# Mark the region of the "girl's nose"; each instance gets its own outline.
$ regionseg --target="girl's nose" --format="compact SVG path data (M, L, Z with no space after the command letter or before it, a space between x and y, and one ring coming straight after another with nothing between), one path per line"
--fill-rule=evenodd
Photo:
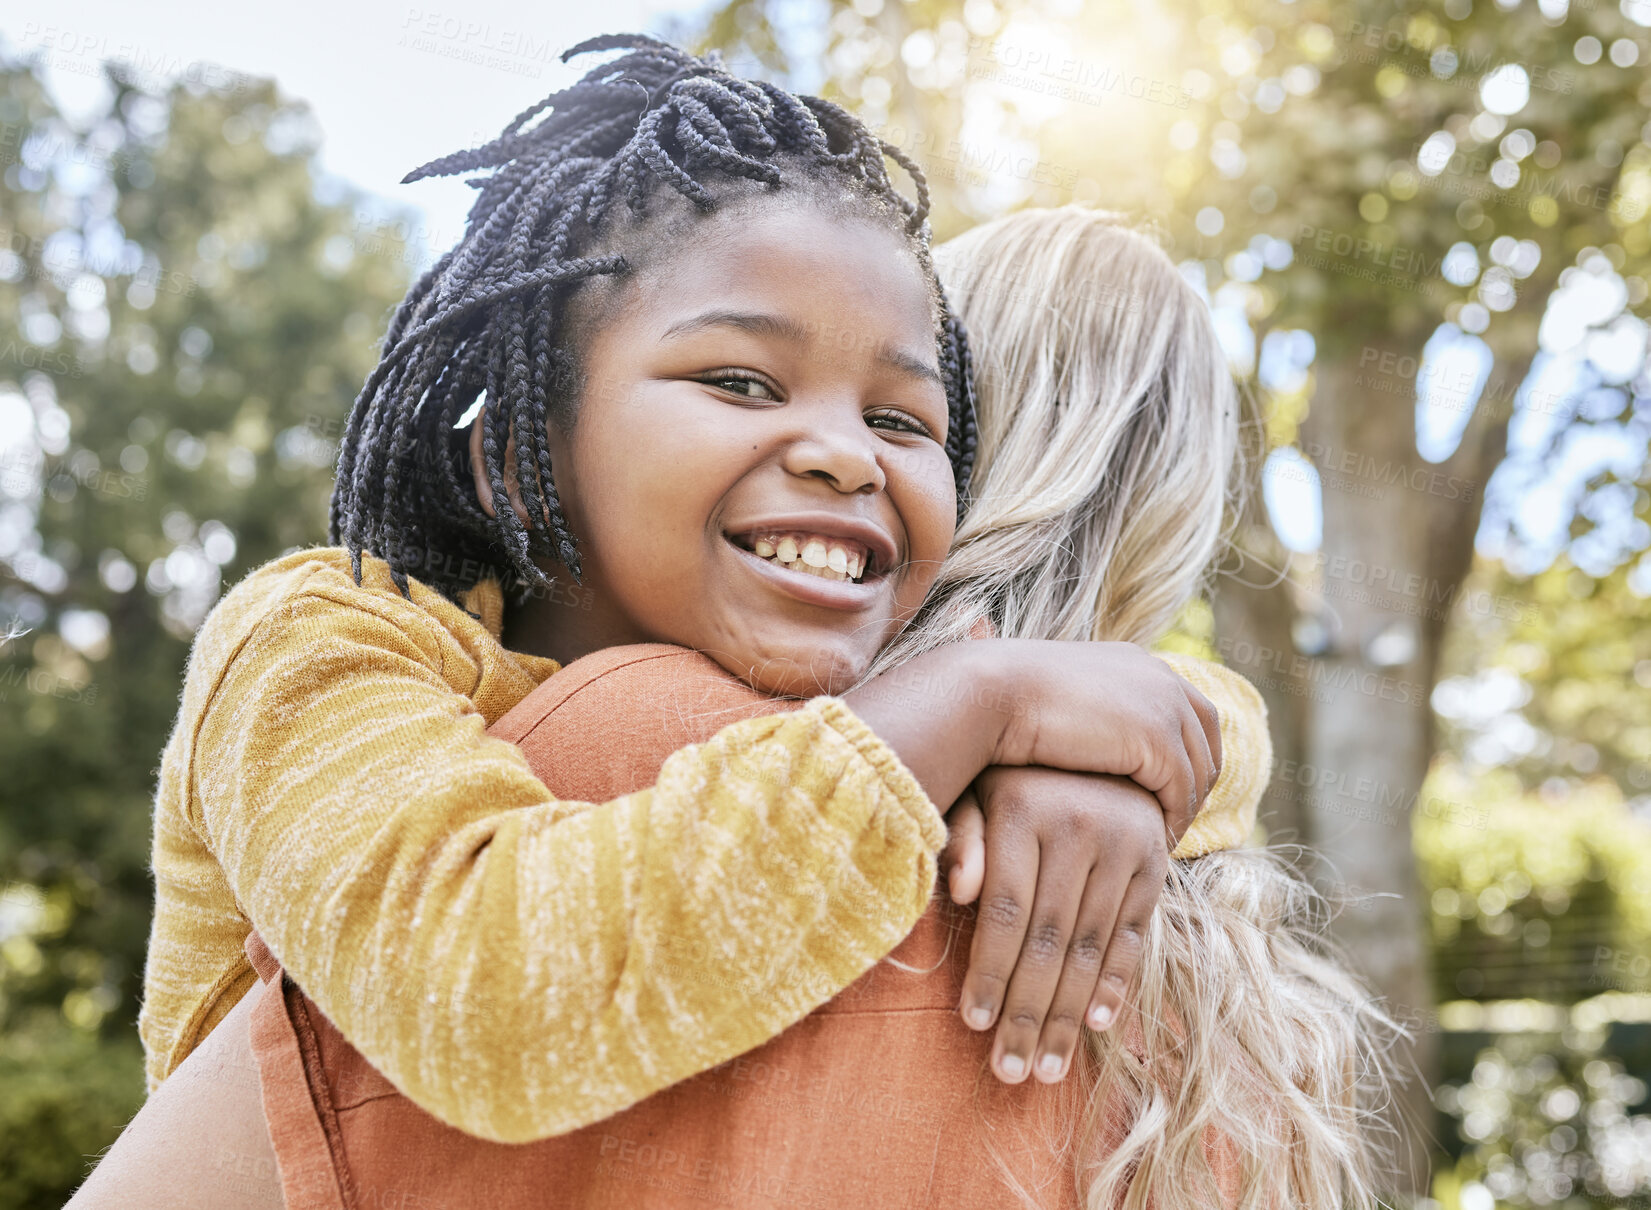
M838 491L845 494L882 491L886 484L886 475L880 462L876 433L868 427L856 405L827 420L822 409L814 410L809 431L790 443L782 459L782 464L789 473L802 477L824 478Z

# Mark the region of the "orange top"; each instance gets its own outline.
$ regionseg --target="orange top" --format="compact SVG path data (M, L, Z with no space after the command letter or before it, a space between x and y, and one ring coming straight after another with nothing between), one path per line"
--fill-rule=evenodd
M1059 1085L1002 1085L987 1069L993 1033L970 1031L956 1014L975 916L937 894L916 928L891 955L830 1002L756 1050L677 1084L595 1125L539 1142L511 1146L479 1140L440 1123L405 1097L361 1056L294 985L273 979L280 969L254 933L247 948L263 980L251 1025L265 1105L289 1207L566 1207L581 1210L718 1206L742 1210L858 1206L995 1210L1017 1204L1016 1185L1039 1207L1079 1207L1072 1157L1058 1148L1086 1093L1075 1074ZM738 720L803 705L761 696L701 654L663 644L608 649L570 664L496 723L490 734L518 743L539 777L559 796L599 802L653 783L666 757ZM1235 1203L1238 1175L1235 1160L1207 1139L1206 1150L1228 1204ZM699 939L676 938L688 967L706 969ZM784 984L783 962L751 994Z

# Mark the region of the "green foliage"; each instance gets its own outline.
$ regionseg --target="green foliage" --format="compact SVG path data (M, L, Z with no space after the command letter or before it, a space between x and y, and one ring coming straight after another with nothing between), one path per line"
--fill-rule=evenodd
M1435 981L1441 996L1534 996L1564 1002L1608 992L1651 992L1651 826L1645 822L1651 784L1651 601L1635 593L1629 566L1595 579L1563 559L1535 577L1514 577L1493 563L1481 566L1463 592L1436 700L1447 758L1435 768L1424 794L1414 836L1424 881L1432 893Z
M1565 1003L1609 992L1651 989L1651 827L1631 816L1616 785L1601 778L1563 794L1522 791L1513 773L1502 769L1471 777L1452 761L1444 760L1431 773L1415 814L1414 841L1422 884L1429 896L1435 985L1439 998L1536 998Z
M1525 787L1552 781L1554 789L1593 776L1609 776L1629 796L1651 807L1651 598L1635 590L1637 572L1628 564L1596 579L1563 559L1534 577L1514 577L1495 564L1483 567L1464 597L1474 607L1464 610L1445 659L1447 696L1441 706L1443 742L1459 751L1479 751L1516 772ZM1484 693L1492 703L1488 708L1473 709L1473 694Z
M385 232L356 223L350 193L316 177L310 119L266 82L244 79L152 97L116 82L109 111L80 131L68 127L25 64L0 65L0 459L0 791L0 1026L5 1038L0 1100L9 1152L0 1155L0 1206L60 1204L83 1173L83 1157L107 1145L143 1094L134 1028L153 893L148 868L153 777L176 709L190 637L225 585L286 549L323 541L335 443L353 395L376 358L375 342L408 281L400 246Z
M1571 1031L1564 1036L1536 1034L1505 1035L1480 1052L1469 1081L1442 1086L1437 1095L1442 1109L1459 1120L1470 1145L1452 1171L1439 1173L1433 1190L1443 1210L1495 1207L1586 1206L1651 1207L1651 1169L1644 1160L1651 1116L1629 1112L1646 1097L1646 1082L1626 1073L1620 1061L1601 1055L1604 1031Z
M72 1025L57 1013L36 1009L9 1022L0 1042L0 1203L11 1210L56 1210L141 1103L143 1057L134 1033L106 1040Z

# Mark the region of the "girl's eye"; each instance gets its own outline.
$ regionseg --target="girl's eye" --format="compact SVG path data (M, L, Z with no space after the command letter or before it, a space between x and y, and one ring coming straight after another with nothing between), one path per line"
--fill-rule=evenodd
M867 423L874 426L890 426L895 431L910 432L921 436L934 437L929 427L907 413L898 411L881 411L867 414Z
M756 401L780 401L777 389L764 378L755 374L725 370L703 376L698 380L731 394Z

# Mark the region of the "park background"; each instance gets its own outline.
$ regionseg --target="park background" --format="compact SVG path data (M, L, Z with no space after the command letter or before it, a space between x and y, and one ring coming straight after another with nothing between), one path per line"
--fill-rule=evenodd
M1415 1137L1406 1182L1437 1208L1651 1206L1651 384L1646 359L1651 223L1651 2L1124 0L741 0L672 11L644 0L589 6L495 3L444 12L405 4L305 5L253 19L182 3L142 15L111 5L26 4L0 20L0 1210L59 1206L144 1095L135 1023L150 910L149 803L193 631L224 589L269 557L325 538L325 507L341 425L400 294L460 234L470 193L459 180L396 185L415 164L478 141L577 73L555 55L593 33L638 27L723 51L730 65L842 101L918 161L934 189L937 239L1017 208L1079 201L1148 220L1213 308L1232 363L1257 406L1246 440L1251 488L1211 599L1188 612L1171 643L1217 657L1258 684L1270 707L1277 758L1262 831L1321 851L1312 876L1346 904L1334 928L1416 1038L1401 1116Z

